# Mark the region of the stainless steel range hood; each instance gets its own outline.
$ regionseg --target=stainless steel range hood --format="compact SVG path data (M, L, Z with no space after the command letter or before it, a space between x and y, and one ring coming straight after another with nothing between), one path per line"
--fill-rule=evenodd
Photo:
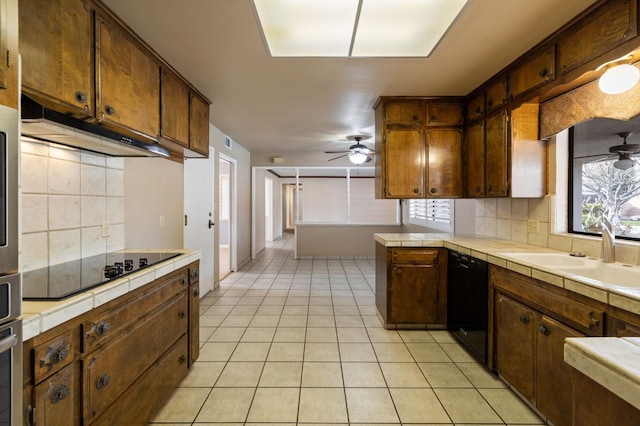
M170 151L156 143L148 143L121 134L99 125L91 123L54 111L43 106L23 94L21 105L21 134L42 141L57 143L116 157L170 157Z

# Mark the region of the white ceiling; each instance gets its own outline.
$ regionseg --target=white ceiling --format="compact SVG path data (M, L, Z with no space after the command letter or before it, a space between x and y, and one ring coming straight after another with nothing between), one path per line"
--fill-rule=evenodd
M596 0L471 0L429 58L271 58L267 54L250 0L102 0L109 7L206 96L212 101L211 122L238 143L250 151L281 155L297 151L313 153L347 148L353 142L345 140L345 135L374 132L373 104L380 95L411 95L415 96L466 95Z

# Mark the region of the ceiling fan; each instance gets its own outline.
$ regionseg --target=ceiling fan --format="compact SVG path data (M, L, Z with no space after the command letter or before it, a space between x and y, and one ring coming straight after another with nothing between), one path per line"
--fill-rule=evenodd
M616 169L627 170L633 167L633 166L639 162L633 157L640 153L640 144L628 144L626 139L634 133L630 132L623 132L618 134L623 140L623 144L610 147L609 150L609 156L594 161L594 162L607 161L618 158L613 165Z
M374 151L359 142L363 139L368 139L372 136L364 135L351 135L346 137L347 140L355 140L356 144L351 145L347 151L324 151L328 154L344 154L330 159L327 161L331 161L348 156L350 161L355 164L362 164L366 162L370 162L372 159L371 155L376 153Z

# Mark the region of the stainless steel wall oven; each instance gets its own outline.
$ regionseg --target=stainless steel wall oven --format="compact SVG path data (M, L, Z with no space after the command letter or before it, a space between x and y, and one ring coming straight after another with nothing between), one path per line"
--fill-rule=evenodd
M0 426L22 425L22 322L20 318L21 312L21 276L18 272L18 213L19 168L18 111L0 105Z

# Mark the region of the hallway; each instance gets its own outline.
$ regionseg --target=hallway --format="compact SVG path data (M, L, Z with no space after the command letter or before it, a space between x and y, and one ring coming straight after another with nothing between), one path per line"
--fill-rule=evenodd
M226 277L219 288L201 299L201 356L169 402L151 423L176 425L236 423L303 424L442 424L525 425L542 424L541 420L502 383L466 353L446 331L396 331L383 329L375 313L375 269L373 260L294 260L293 255L293 236L286 233L284 239L274 242L253 261Z

